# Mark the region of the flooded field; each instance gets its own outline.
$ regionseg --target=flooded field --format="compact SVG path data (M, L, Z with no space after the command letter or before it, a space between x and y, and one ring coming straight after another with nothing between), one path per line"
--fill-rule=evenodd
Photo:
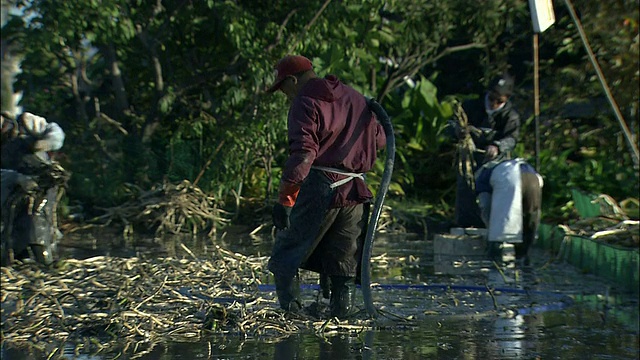
M549 254L535 248L530 267L512 262L509 249L505 250L504 262L492 262L477 253L439 254L433 240L425 240L413 235L379 235L376 239L373 255L374 303L380 314L374 322L366 321L361 292L357 292L356 303L361 311L344 323L315 319L324 325L323 331L314 331L313 327L285 336L254 336L250 334L201 337L194 341L179 341L123 343L122 348L89 353L79 344L69 341L58 345L59 349L52 358L96 360L109 359L454 359L639 359L638 296L594 276L582 274L574 268L553 259ZM248 231L231 232L221 235L215 244L209 239L171 239L160 241L148 239L127 239L103 235L68 235L59 248L64 257L81 259L101 255L120 257L140 256L190 258L185 248L204 260L216 245L244 255L264 256L269 254L271 238L248 236ZM320 297L316 276L303 272L303 300L306 307L323 308L328 302ZM2 342L2 359L47 359L52 350L18 349ZM267 302L259 306L277 308L272 281L267 275L258 289Z

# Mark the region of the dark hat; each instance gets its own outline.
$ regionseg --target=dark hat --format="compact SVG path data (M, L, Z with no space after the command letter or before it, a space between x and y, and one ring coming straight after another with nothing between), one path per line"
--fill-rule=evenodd
M287 55L278 62L275 67L275 71L276 79L274 83L267 89L267 92L273 92L279 89L282 83L288 76L297 74L301 72L307 71L312 69L312 62L307 58L303 56L295 55Z
M513 92L514 84L514 79L510 75L505 73L505 74L499 76L492 79L488 86L488 90L495 93L500 95L511 96Z

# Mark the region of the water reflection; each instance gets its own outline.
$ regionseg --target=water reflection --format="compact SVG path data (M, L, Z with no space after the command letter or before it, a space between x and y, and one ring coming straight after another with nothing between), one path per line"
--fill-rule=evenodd
M376 308L412 321L401 322L391 318L381 318L374 329L360 329L337 333L302 332L285 338L269 339L232 335L205 337L196 342L138 343L96 354L84 354L82 344L74 344L72 340L58 344L58 349L15 349L2 345L1 359L72 359L97 360L118 358L161 359L438 359L582 359L590 358L637 359L639 350L638 311L638 295L622 293L603 280L581 274L572 267L550 261L548 254L534 248L532 267L523 268L513 263L498 267L492 261L469 254L463 256L435 257L433 240L404 235L400 236L381 236L375 240L374 256L384 255L397 262L375 268L373 280L381 284L373 291ZM98 255L153 257L166 256L191 258L190 252L203 259L218 246L247 255L268 255L272 243L269 237L248 236L245 229L237 232L231 230L217 239L175 237L170 239L136 238L125 239L118 234L93 234L67 237L60 248L66 257L85 258ZM310 302L316 298L316 289L311 286L304 291ZM265 297L276 298L272 291L265 287Z
M318 354L316 359L325 360L341 360L347 358L348 354L357 353L361 352L363 347L358 338L349 334L339 334L329 337L317 338L317 342L311 346L304 346L303 335L292 335L274 344L273 360L288 359L302 359L315 353Z
M535 316L519 316L512 318L435 318L411 328L389 328L319 336L308 332L293 335L283 339L261 339L232 336L206 338L199 342L174 342L154 345L142 343L119 353L103 353L92 355L74 355L76 349L68 344L63 355L51 358L96 360L120 358L124 359L133 358L154 360L195 359L267 359L271 360L302 359L408 359L631 359L638 359L638 335L613 324L605 324L599 319L598 314L580 305L561 312L548 312ZM25 353L2 347L2 359L47 359L49 353Z

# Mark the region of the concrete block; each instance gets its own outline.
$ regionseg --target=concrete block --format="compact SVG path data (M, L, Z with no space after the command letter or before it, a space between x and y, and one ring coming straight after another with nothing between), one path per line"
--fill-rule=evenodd
M474 256L480 256L485 254L486 241L482 236L476 235L462 235L440 234L436 234L434 237L434 254L445 255Z

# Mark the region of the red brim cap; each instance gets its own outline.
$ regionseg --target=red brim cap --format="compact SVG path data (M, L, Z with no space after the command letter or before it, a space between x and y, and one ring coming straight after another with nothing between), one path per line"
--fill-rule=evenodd
M269 92L273 92L279 89L285 79L289 76L297 74L302 72L307 71L312 69L312 62L307 58L303 56L295 55L288 55L283 58L277 63L275 68L276 78L275 82L265 91Z
M282 79L276 79L276 80L266 91L270 93L277 91L280 87L285 78L280 78Z

